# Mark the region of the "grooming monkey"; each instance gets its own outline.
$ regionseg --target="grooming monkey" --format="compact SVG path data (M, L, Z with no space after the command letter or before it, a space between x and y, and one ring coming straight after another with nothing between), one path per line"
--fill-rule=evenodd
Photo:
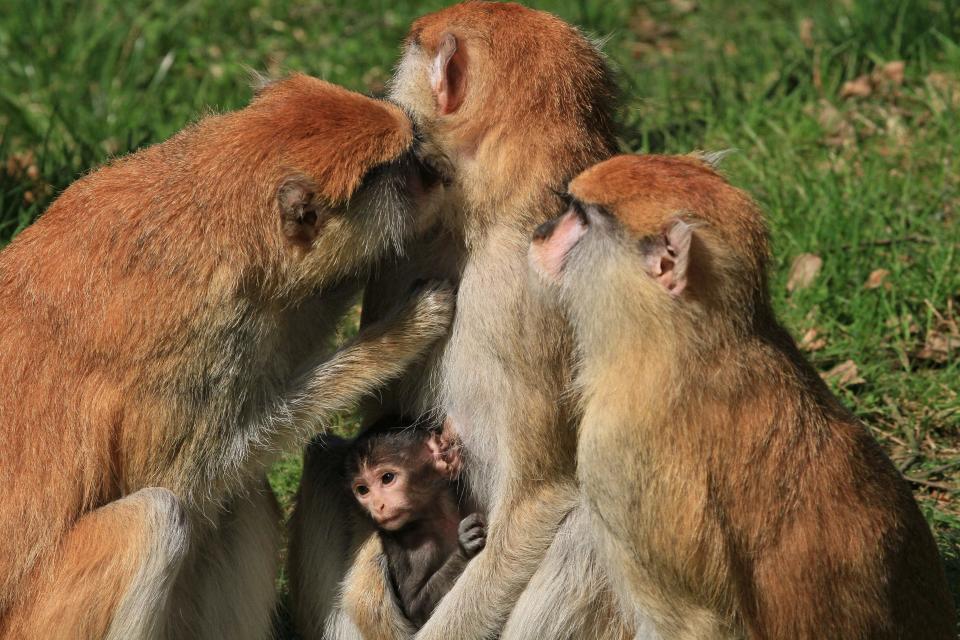
M0 377L7 382L0 392L0 466L6 482L0 508L0 638L266 638L271 632L279 514L263 478L265 466L278 454L324 429L331 414L345 409L399 373L449 328L453 294L442 287L424 288L395 313L331 356L326 350L337 321L364 280L369 264L399 247L415 230L414 208L429 209L436 192L414 157L413 125L399 109L301 74L264 87L245 110L203 119L167 141L118 160L74 183L0 254Z
M394 291L421 277L459 280L456 320L449 340L394 389L400 412L418 415L431 410L453 418L469 459L468 483L488 519L486 549L475 557L416 637L432 640L455 638L605 638L625 635L603 574L586 544L588 520L575 481L576 422L564 392L570 382L570 339L560 311L530 288L526 254L530 235L539 224L562 211L563 203L554 195L577 173L612 154L616 147L611 116L614 86L600 53L577 30L552 15L513 4L468 1L419 19L411 28L390 94L410 112L425 136L424 155L446 180L442 227L411 249L406 259L381 270L365 292L364 321L379 318L395 301ZM308 454L293 536L303 554L291 555L292 591L297 625L306 638L405 638L411 634L388 599L368 596L386 592L377 562L380 544L374 532L345 536L325 547L319 542L338 519L338 498L318 491L322 452ZM347 575L342 587L317 577Z
M462 467L457 445L438 432L420 427L416 423L398 416L387 416L376 423L358 439L348 457L346 477L350 484L351 492L376 525L383 548L389 578L405 617L418 628L422 626L442 596L449 590L468 562L483 548L485 541L484 521L480 513L464 511L455 483Z
M569 312L581 363L577 378L585 399L578 454L578 474L594 515L601 552L623 602L651 615L662 638L946 639L955 637L953 606L935 544L908 486L861 423L837 401L774 317L767 288L768 241L764 220L754 203L699 158L621 155L587 170L570 183L571 210L537 229L530 251L531 263Z

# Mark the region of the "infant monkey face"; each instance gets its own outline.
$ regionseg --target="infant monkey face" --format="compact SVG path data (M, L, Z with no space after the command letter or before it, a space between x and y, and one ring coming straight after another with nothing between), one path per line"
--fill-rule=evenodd
M400 465L387 462L363 467L353 485L353 492L357 500L368 512L378 527L388 531L395 531L407 526L420 507L411 498L416 495L411 489L411 473Z
M380 529L387 531L397 531L417 522L429 520L444 515L444 507L449 501L453 485L460 470L459 449L442 432L419 428L415 421L399 416L387 416L370 427L368 433L358 441L356 453L348 464L352 493Z

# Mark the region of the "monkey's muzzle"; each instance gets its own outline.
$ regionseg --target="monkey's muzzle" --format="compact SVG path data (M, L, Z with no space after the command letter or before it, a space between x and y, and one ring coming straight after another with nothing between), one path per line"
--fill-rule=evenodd
M579 203L574 203L567 212L538 226L534 232L528 255L529 262L533 268L550 280L555 280L559 278L569 253L577 243L586 233L589 227L589 219Z

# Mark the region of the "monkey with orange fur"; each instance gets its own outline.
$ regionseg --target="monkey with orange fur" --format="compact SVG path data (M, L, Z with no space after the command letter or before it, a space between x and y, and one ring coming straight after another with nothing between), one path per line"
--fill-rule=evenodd
M561 313L530 288L525 249L535 227L563 210L557 195L578 172L612 154L616 148L612 115L615 85L598 49L573 27L552 15L510 3L470 1L425 16L412 24L390 93L408 111L424 135L424 158L442 173L446 184L439 228L417 242L405 259L382 267L365 292L364 322L377 319L396 301L395 293L419 278L444 278L459 282L456 316L451 336L392 390L399 413L451 415L468 457L467 482L488 518L487 547L469 565L417 636L429 640L456 638L619 638L631 635L618 616L604 574L586 544L588 521L575 480L576 413L567 391L571 381L570 335ZM340 521L338 496L321 494L323 453L314 449L308 456L292 536L298 555L291 554L291 587L295 616L303 637L389 639L410 637L388 599L368 597L385 591L375 559L381 551L374 532L342 537L332 548L309 540L329 540L330 522ZM347 576L342 587L318 576Z
M414 209L428 210L436 190L413 156L416 144L412 124L399 108L299 74L264 87L245 110L203 119L167 141L118 160L74 183L0 254L0 377L11 382L0 390L0 471L7 479L0 512L0 636L4 638L266 638L271 632L280 517L264 477L265 467L279 454L325 428L331 418L400 373L447 329L452 315L452 293L444 288L424 289L394 314L331 356L328 342L375 260L400 249L417 227Z
M652 616L663 639L765 638L871 640L908 638L942 640L955 638L953 606L933 538L906 484L867 430L837 401L774 317L767 288L768 241L764 218L748 196L730 185L699 157L620 156L588 169L570 183L571 210L537 229L530 251L531 265L569 313L577 341L584 408L578 451L578 475L593 513L599 549L624 605Z

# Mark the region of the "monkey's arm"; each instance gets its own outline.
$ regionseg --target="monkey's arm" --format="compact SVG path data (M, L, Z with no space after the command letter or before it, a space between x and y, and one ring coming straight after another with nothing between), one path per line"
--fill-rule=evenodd
M450 590L469 562L469 559L463 549L459 549L450 555L441 567L414 593L400 594L404 607L411 622L420 627L428 619L442 597Z
M279 407L268 416L268 424L287 422L295 429L308 436L317 430L317 422L323 423L334 413L352 408L361 399L400 374L435 341L446 334L452 319L454 307L454 292L448 287L435 286L418 294L395 315L363 329L355 340L335 353L331 358L299 377L285 395Z
M562 520L576 504L578 497L575 485L561 482L543 484L520 495L507 496L493 515L487 533L486 550L471 561L449 592L440 602L433 614L416 636L417 640L444 640L450 638L484 638L497 636L524 588L538 567L551 543Z

